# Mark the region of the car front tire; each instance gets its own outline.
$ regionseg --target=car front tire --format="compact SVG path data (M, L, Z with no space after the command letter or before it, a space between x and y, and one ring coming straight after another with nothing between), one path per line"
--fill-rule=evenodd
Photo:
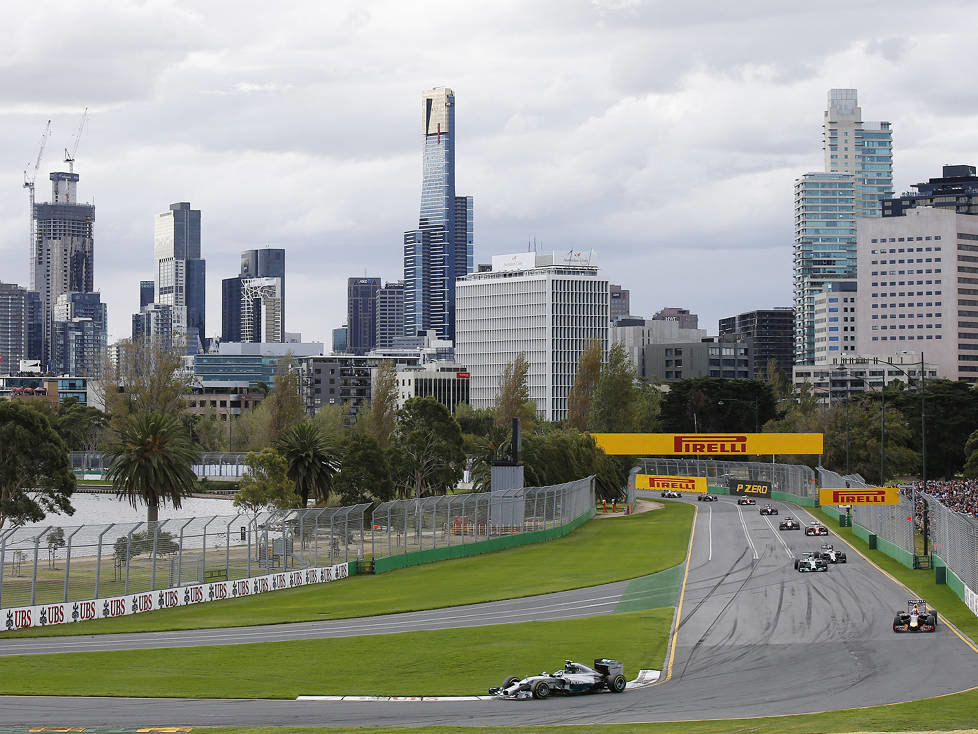
M509 687L521 679L517 676L508 676L504 681L501 688L505 689L509 688Z

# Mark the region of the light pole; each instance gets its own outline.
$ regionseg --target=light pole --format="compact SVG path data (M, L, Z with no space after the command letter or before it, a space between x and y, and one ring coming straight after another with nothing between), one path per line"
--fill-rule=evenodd
M886 375L884 369L881 391L881 414L880 463L880 485L884 484L886 455L885 452L885 399ZM853 376L849 374L848 367L841 364L836 370L844 373L846 377L846 474L851 474L850 465L850 443L849 420L849 403L851 391L851 380ZM872 385L865 376L854 376L858 379L862 380L868 393ZM830 400L831 398L831 386L830 388Z

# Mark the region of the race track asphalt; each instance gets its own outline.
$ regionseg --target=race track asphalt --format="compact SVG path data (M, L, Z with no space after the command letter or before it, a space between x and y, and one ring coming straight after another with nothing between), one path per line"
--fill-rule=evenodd
M542 701L408 702L355 702L15 697L0 698L0 724L32 726L316 725L333 726L477 724L483 726L661 721L748 717L813 712L904 701L960 691L978 685L978 655L943 623L934 634L894 634L890 628L895 610L906 606L907 592L836 537L805 537L801 531L778 532L775 518L760 516L756 507L738 507L730 497L715 503L700 503L671 678L659 684L622 695L608 694ZM792 557L801 551L816 549L825 541L847 550L849 563L830 567L828 573L802 574L793 570ZM804 524L810 519L802 509L776 502L782 516L793 512ZM604 596L591 590L580 590L586 599ZM53 638L22 641L46 646ZM457 609L439 611L450 616L460 613Z

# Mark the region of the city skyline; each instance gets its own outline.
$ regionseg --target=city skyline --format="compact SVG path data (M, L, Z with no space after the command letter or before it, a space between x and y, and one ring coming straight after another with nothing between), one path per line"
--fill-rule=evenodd
M46 118L55 126L38 178L64 167L60 159L82 107L89 106L89 120L75 165L85 184L82 198L99 202L94 286L109 306L111 339L127 336L152 237L150 218L172 202L189 200L205 211L209 337L220 332L220 279L234 274L239 251L268 245L290 251L289 329L324 341L344 321L346 278L364 272L391 282L402 277L398 247L405 224L418 217L417 94L432 86L450 85L464 101L464 124L457 140L458 190L475 195L480 205L475 264L523 248L534 234L544 249L597 247L606 278L632 290L632 312L645 316L668 304L693 308L711 329L720 316L791 303L791 181L821 166L819 118L827 88L857 88L867 116L893 121L895 189L899 194L946 163L968 164L977 115L953 81L944 79L937 66L950 43L965 64L974 52L941 27L938 11L899 2L889 18L846 6L831 23L817 11L731 8L701 24L644 3L602 3L514 6L470 10L464 20L448 13L437 35L409 12L376 3L318 18L305 29L279 27L285 41L246 41L246 17L213 34L218 17L183 9L102 9L94 17L42 8L34 19L14 19L10 32L30 38L34 23L70 22L104 36L104 49L70 56L85 82L28 83L25 75L65 64L60 51L49 58L31 51L7 72L8 137L0 144L0 215L4 281L29 286L25 195L20 172L33 156ZM531 53L501 31L515 18L545 29ZM410 60L377 53L401 32L415 33L422 50ZM968 5L946 2L964 28L977 12ZM112 40L123 26L140 51ZM706 197L716 216L702 217L693 203ZM642 288L637 272L655 275L656 288ZM748 27L754 32L752 45L736 41ZM180 41L161 39L179 24ZM645 73L658 60L666 73ZM832 26L831 42L818 35ZM323 34L340 40L321 45Z

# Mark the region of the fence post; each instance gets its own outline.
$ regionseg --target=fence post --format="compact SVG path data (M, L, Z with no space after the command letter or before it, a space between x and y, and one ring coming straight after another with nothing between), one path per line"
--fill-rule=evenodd
M242 513L238 513L227 523L225 535L226 537L225 571L225 580L230 580L229 563L230 537L230 528Z
M184 543L184 530L195 518L191 517L180 527L179 544L177 570L177 586L182 585L182 559Z
M127 536L126 553L126 562L125 579L124 594L128 594L129 590L130 568L132 555L131 550L132 534L143 524L140 522L135 525L129 532Z
M6 544L7 538L4 534L0 539L0 608L2 608L3 577L4 572Z
M335 511L331 513L330 522L330 531L329 554L329 562L330 566L334 565L334 560L335 536L334 532L335 528L335 517L336 513Z
M218 517L213 515L204 525L203 529L202 548L201 578L198 580L202 582L206 577L206 552L207 530L208 526Z
M64 602L69 602L69 588L70 568L71 552L73 537L85 526L79 526L68 536L66 550L65 580L64 581ZM0 587L2 587L2 550L0 550Z
M101 551L103 543L103 538L106 532L107 532L116 524L112 523L104 530L99 534L98 539L97 551L96 574L94 594L94 598L99 598L100 571L101 567Z
M42 535L50 530L52 526L48 526L45 530L38 534L34 539L33 567L31 589L31 606L36 605L36 592L37 570L39 551L39 544Z
M152 553L151 591L156 591L157 558L158 546L159 529L165 525L170 520L168 519L161 522L155 523Z

